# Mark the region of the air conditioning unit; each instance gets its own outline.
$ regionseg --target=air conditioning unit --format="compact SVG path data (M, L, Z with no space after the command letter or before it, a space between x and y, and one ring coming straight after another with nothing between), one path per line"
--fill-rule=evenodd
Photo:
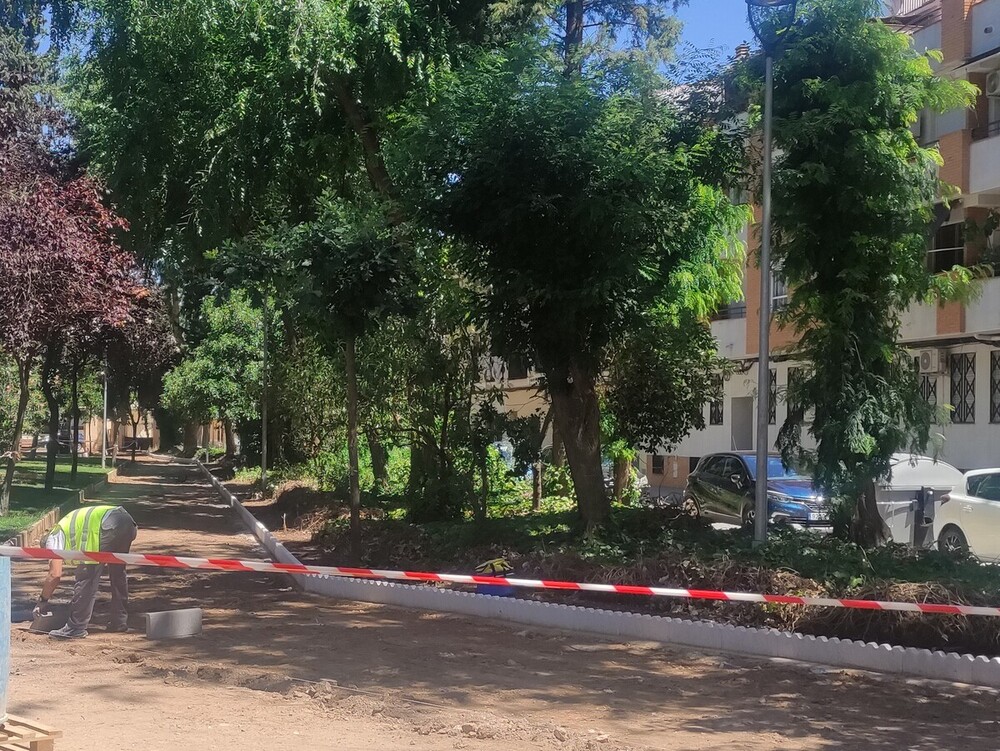
M996 70L988 74L986 81L986 92L987 96L1000 98L1000 70Z
M927 375L938 374L942 372L946 359L943 355L941 350L937 349L927 349L919 351L919 372L923 375Z

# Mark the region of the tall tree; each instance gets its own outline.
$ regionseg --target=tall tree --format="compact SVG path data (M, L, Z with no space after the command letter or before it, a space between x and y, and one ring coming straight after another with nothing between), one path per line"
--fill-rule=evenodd
M909 38L872 19L879 9L873 0L816 0L807 4L802 21L787 34L775 71L775 137L780 156L776 161L774 198L775 268L790 287L790 299L782 318L799 332L798 353L806 363L799 378L789 386L788 403L795 405L780 431L779 445L786 461L807 464L823 490L850 503L854 511L854 537L867 544L881 539L885 530L874 501L874 483L888 477L891 454L904 449L922 450L928 442L933 414L921 397L910 357L899 343L901 313L914 302L955 294L967 285L970 271L958 268L937 277L928 272L925 259L933 203L948 192L936 176L941 158L936 148L921 148L910 129L923 107L940 112L969 106L974 91L968 83L942 79L932 71L933 56L913 50ZM803 446L805 433L815 441L815 449Z
M203 304L202 318L206 327L205 337L164 378L163 402L170 409L200 424L213 419L220 419L226 427L228 456L236 452L232 442L233 424L258 418L262 384L263 323L261 310L253 306L246 292L235 291L220 299L207 298Z
M404 310L414 290L411 269L378 203L350 204L328 198L323 201L318 220L293 230L290 241L301 264L310 270L302 279L297 311L330 348L342 349L346 383L351 541L351 558L358 565L361 553L359 457L359 384L358 341L371 326L388 315Z
M88 331L121 325L127 318L130 300L136 289L130 277L131 259L116 248L115 233L122 225L104 206L98 186L85 175L79 174L64 156L68 133L66 119L54 103L48 71L35 56L25 51L20 38L0 32L0 141L0 278L4 278L3 303L0 307L0 345L17 363L20 394L14 422L12 440L0 502L0 513L6 512L23 427L31 372L45 351L48 376L59 366L66 339L76 330ZM49 389L50 430L55 419L46 484L51 486L58 431L58 401Z
M704 124L702 113L683 111L663 99L645 74L611 80L593 75L568 80L542 57L516 52L482 57L477 66L448 80L435 94L436 107L414 117L398 163L424 188L416 199L433 225L463 240L462 265L482 293L482 317L499 355L528 357L545 375L584 518L590 527L604 522L610 508L602 480L598 384L613 345L627 332L645 327L652 312L673 320L686 311L704 318L720 301L739 296L740 276L737 232L746 212L730 203L719 186L739 155L722 132Z

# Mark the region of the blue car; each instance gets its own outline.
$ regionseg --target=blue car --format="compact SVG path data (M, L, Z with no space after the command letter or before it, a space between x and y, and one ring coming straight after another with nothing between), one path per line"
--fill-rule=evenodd
M752 527L755 521L756 454L732 452L707 455L700 460L695 470L689 475L683 498L685 502L692 504L698 514L715 520ZM768 458L767 482L768 516L771 523L789 523L813 527L825 527L830 525L829 503L814 489L812 479L784 466L780 457L773 456Z

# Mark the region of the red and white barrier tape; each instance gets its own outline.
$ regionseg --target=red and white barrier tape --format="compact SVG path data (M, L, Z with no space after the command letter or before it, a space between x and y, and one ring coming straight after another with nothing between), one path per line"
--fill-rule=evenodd
M867 600L823 598L644 586L493 577L477 575L381 570L376 569L285 564L262 560L244 560L201 558L148 554L69 551L0 546L0 557L43 560L60 559L70 561L90 560L97 563L120 564L185 569L203 569L236 572L270 572L288 574L421 582L445 582L459 584L479 584L531 589L594 592L646 596L789 605L957 615L1000 616L1000 608L945 604L894 602Z

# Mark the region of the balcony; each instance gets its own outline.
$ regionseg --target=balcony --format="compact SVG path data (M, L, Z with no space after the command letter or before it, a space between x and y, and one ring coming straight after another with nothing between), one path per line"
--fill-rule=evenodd
M746 353L747 330L745 318L745 306L743 306L743 318L714 319L711 325L712 334L716 338L719 354L725 358L736 359L743 357Z
M966 331L970 333L995 333L1000 331L1000 278L990 278L980 283L982 287L977 297L968 304L966 311Z
M1000 51L1000 0L983 0L972 7L971 16L971 51L973 59L988 56L991 51Z
M971 194L990 193L1000 193L1000 121L994 121L987 125L979 140L974 141L971 146L970 153L969 188Z
M712 321L734 320L746 318L747 312L747 308L746 303L732 303L726 307L719 310L712 316Z

